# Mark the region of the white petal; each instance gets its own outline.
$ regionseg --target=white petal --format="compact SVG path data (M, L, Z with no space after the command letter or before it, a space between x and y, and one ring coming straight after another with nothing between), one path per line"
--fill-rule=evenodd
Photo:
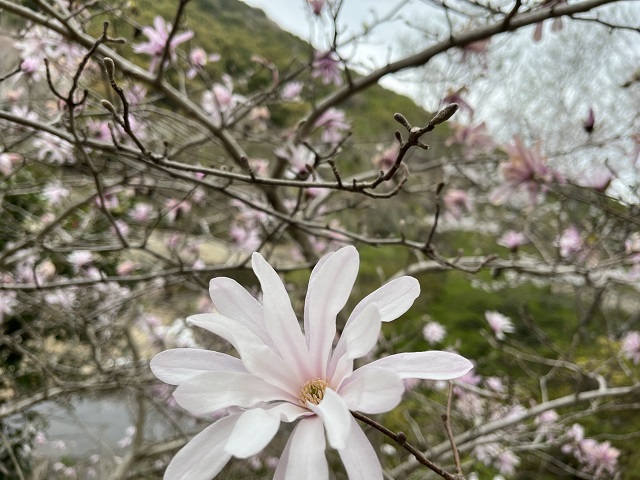
M308 404L307 407L319 416L322 420L324 424L329 442L332 447L336 449L341 449L346 447L346 440L349 433L351 415L347 406L343 399L335 392L328 387L325 391L323 400L318 405Z
M334 386L339 386L345 378L351 374L353 370L353 359L362 357L368 353L375 345L378 339L381 327L381 322L379 310L377 304L369 304L363 309L359 315L346 325L333 354L329 368L328 375L332 380Z
M209 290L212 301L219 313L240 323L248 328L268 344L270 340L264 326L263 311L262 305L243 287L233 279L225 277L220 277L210 280Z
M410 378L436 380L448 380L458 378L462 376L473 368L473 364L468 360L461 356L453 353L440 351L428 351L426 352L413 352L391 355L375 361L357 370L367 369L373 367L383 367L394 371L402 378Z
M296 398L256 376L248 373L226 372L205 372L191 378L180 385L173 394L176 401L180 406L193 413L198 414L209 413L233 406L248 408L252 407L259 403L278 400L296 402Z
M212 314L200 314L189 317L187 321L191 324L198 326L218 335L231 343L237 350L245 367L248 371L272 384L281 388L296 396L300 387L304 382L299 373L294 369L269 347L263 343L261 339L247 328L222 315Z
M391 370L383 368L370 367L366 369L358 369L339 390L339 394L344 400L350 410L358 411L369 414L376 414L390 411L400 403L404 390L404 385L399 375Z
M308 409L293 403L285 402L280 403L272 403L263 407L262 408L271 412L277 415L280 421L288 423L292 422L303 416L313 415Z
M383 480L383 472L379 460L374 449L361 428L357 423L353 417L351 417L351 426L348 439L347 440L348 448L340 450L338 452L345 467L349 480Z
M347 322L359 315L364 308L371 303L375 303L379 305L382 322L388 322L394 320L406 312L411 306L420 293L420 287L419 283L414 277L404 276L393 280L376 290L364 298L354 309Z
M210 425L197 435L173 457L164 474L164 480L210 480L218 474L232 457L223 450L228 437L232 432L240 415L235 414L225 417Z
M287 362L290 371L296 372L298 379L307 378L311 376L308 366L309 362L309 356L305 341L285 287L275 271L258 252L252 255L253 269L260 282L263 293L263 307L265 326L274 344L278 346L281 357Z
M301 420L293 431L280 458L273 480L301 480L305 479L322 480L328 480L329 476L328 466L325 455L326 444L322 420L318 417L314 416Z
M227 372L231 371L238 372L247 372L240 359L228 355L213 351L189 348L178 348L164 351L158 354L151 360L150 365L152 371L157 378L166 383L173 385L178 385L189 378L206 371L212 371Z
M226 452L238 458L247 458L258 453L266 447L277 433L280 423L280 419L278 414L267 411L257 407L256 409L248 410L241 414L240 418L237 422L234 429L229 438L225 447Z
M322 378L326 376L326 368L336 330L336 316L344 307L349 297L358 272L359 264L359 258L357 250L352 246L348 246L337 251L321 264L320 268L314 269L305 300L305 333L313 367L313 375Z

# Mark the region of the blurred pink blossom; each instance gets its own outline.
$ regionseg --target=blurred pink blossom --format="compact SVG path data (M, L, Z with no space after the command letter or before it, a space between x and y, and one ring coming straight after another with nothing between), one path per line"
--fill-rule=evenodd
M462 47L462 55L461 62L464 63L468 61L471 57L475 56L479 57L483 67L487 68L486 61L489 46L491 42L490 38L482 40L480 40L466 45Z
M474 114L474 110L471 106L463 97L467 92L467 88L464 86L456 90L449 88L447 93L441 101L440 103L440 107L454 103L458 103L460 112L465 111L469 112L469 118L473 118Z
M462 145L464 149L463 153L464 159L468 161L473 159L476 154L485 154L489 153L496 148L495 144L487 129L486 125L483 121L481 124L474 126L467 126L460 124L453 124L454 131L452 136L447 139L445 143L448 146L453 145L454 143Z
M594 131L595 123L595 116L593 108L590 107L586 118L583 122L583 127L586 132L590 134Z
M149 42L133 45L133 51L138 54L145 53L153 57L149 66L149 71L154 72L159 65L169 38L169 34L172 29L172 23L166 23L162 17L158 16L154 18L154 26L145 26L142 31L148 39ZM168 47L169 51L169 57L172 63L176 63L177 59L176 50L177 46L191 39L195 35L189 30L184 32L174 35Z
M497 244L503 246L507 248L512 252L516 252L520 246L528 242L528 240L523 233L510 230L506 230L503 234L497 241Z
M130 274L141 266L139 262L137 262L130 260L126 260L117 265L116 271L119 276L125 276Z
M16 164L22 160L22 156L17 153L8 153L4 152L0 154L0 172L5 176L11 175Z
M620 351L623 356L627 359L631 361L636 365L640 364L640 332L636 331L630 331L625 334L622 340Z
M505 333L513 333L515 330L512 320L508 317L496 311L486 311L485 314L486 321L488 322L489 326L494 333L497 339L501 340L505 339Z
M447 213L457 220L460 219L465 211L468 213L472 210L472 204L469 196L466 191L459 189L449 189L446 193L443 200Z
M621 451L611 446L609 441L600 443L592 439L585 439L579 442L580 459L588 471L592 472L596 478L609 478L616 473L617 461ZM605 472L608 476L602 476Z
M501 170L505 184L492 192L489 199L495 204L502 204L514 193L522 188L529 193L531 205L537 204L539 193L544 193L552 182L564 183L564 178L557 172L546 165L546 161L540 150L540 142L532 149L527 149L519 136L514 136L514 145L508 145L503 148L509 156L508 161L501 164Z
M73 146L69 143L54 135L47 132L41 131L33 142L33 147L38 151L37 156L38 160L58 165L67 164L75 164L76 161L73 152Z
M312 10L312 11L316 16L320 16L323 8L325 5L325 0L307 0L307 4L309 5Z
M520 464L520 460L518 456L512 451L507 449L498 454L494 462L494 467L498 469L501 474L506 475L511 475L515 474L516 469Z
M164 206L168 210L166 214L166 218L168 223L173 223L180 217L185 214L189 213L191 209L191 204L185 200L180 200L171 198L166 201Z
M582 250L584 245L579 232L576 227L572 225L563 231L554 244L559 248L560 257L567 258L578 253Z
M286 101L298 101L302 98L300 96L304 86L303 82L295 81L291 81L284 85L281 92L281 98Z
M273 152L277 157L286 160L291 165L291 170L295 175L307 173L307 166L313 167L315 163L315 154L304 145L300 144L294 146L290 144L285 148L279 147Z
M213 54L207 55L206 51L200 47L192 49L189 55L189 59L191 63L191 68L187 71L186 76L188 79L192 79L196 76L199 71L202 71L208 62L217 62L221 59L219 54Z
M153 212L153 206L147 203L136 203L133 208L129 210L128 215L135 221L141 223L145 223L150 220Z
M505 387L501 379L497 377L488 377L484 380L488 388L498 393L501 393L505 391Z
M578 180L577 184L583 187L590 188L602 193L606 191L614 177L613 171L606 167L595 167L590 169L588 173L586 171Z
M343 82L341 74L340 63L333 51L321 52L317 50L314 54L314 58L312 64L312 77L314 78L321 77L322 83L325 85L332 83L336 86L340 86Z
M399 152L399 145L395 143L389 147L378 154L371 160L372 164L378 169L386 172L394 165L398 156Z
M93 262L93 253L88 250L76 250L67 256L67 260L69 264L73 267L74 271L78 271L82 268Z
M344 111L331 107L321 114L315 122L315 127L323 129L321 138L323 142L327 143L333 146L337 145L344 137L346 131L350 129L350 124L346 121Z
M225 74L222 78L223 83L215 83L210 91L209 89L203 94L201 103L203 108L212 118L216 124L220 126L234 119L233 115L235 108L247 100L244 97L233 93L234 87L233 82L230 76Z

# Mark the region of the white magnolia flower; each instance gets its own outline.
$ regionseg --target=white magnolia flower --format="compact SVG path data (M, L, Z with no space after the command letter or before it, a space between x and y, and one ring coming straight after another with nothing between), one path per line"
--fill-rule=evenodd
M172 460L165 473L165 479L209 480L220 472L231 457L247 458L260 452L277 433L280 423L299 420L282 454L275 473L274 479L329 479L329 471L325 456L326 442L338 451L350 479L373 480L382 479L382 470L374 449L350 413L355 410L369 415L386 412L397 406L404 391L403 378L445 380L459 377L472 369L472 363L457 354L437 351L393 354L353 371L354 359L364 357L375 345L383 322L392 321L407 311L419 293L419 283L412 277L397 278L365 297L353 310L336 345L332 348L336 330L336 316L346 304L358 271L359 259L356 249L350 246L324 256L313 269L305 302L303 334L282 281L273 269L258 252L253 255L252 266L261 284L264 298L262 304L231 278L214 278L210 284L210 295L219 314L196 314L187 320L228 340L238 351L240 358L212 351L188 348L168 350L157 355L150 363L154 374L164 382L178 386L173 395L177 403L194 414L205 414L229 408L229 413L194 437Z

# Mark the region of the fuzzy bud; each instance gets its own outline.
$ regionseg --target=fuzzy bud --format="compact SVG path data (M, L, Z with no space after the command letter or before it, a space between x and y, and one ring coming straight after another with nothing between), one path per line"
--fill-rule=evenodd
M442 108L433 118L429 123L431 125L437 125L443 123L451 118L455 114L459 107L458 103L452 103Z
M103 63L108 74L109 78L113 78L115 74L115 65L112 59L108 57L103 58Z
M395 120L402 125L408 130L411 130L411 126L405 117L400 113L395 113L393 116L394 120Z

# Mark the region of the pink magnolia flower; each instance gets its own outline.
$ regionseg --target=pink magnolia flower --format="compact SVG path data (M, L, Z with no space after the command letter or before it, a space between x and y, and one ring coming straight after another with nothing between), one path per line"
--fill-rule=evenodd
M464 146L463 155L465 160L472 160L476 154L481 153L487 154L494 150L496 146L487 129L486 125L483 121L481 124L474 126L467 126L460 124L454 124L454 134L446 140L445 144L449 146L455 143Z
M346 121L344 111L334 108L330 108L319 116L314 125L317 127L322 129L322 133L321 137L322 141L333 146L337 145L343 138L346 131L350 129L350 124Z
M289 162L293 174L304 174L307 170L306 166L314 166L316 158L315 154L304 145L300 144L294 146L290 144L285 148L279 147L273 152L276 156Z
M467 92L467 88L464 86L456 90L449 88L446 94L440 103L440 107L448 105L452 103L457 103L461 112L466 110L469 114L469 118L473 118L475 112L473 108L463 97Z
M512 230L508 230L497 240L497 244L503 246L507 248L512 252L516 252L520 246L528 242L528 240L524 234L520 232L516 232Z
M382 480L382 470L374 450L349 410L372 414L387 412L398 404L404 391L403 378L445 380L459 377L473 367L469 361L454 353L433 351L391 355L354 370L354 360L365 356L375 345L383 322L392 321L407 311L419 293L419 283L412 277L399 277L370 294L355 307L334 350L332 346L336 333L336 317L346 304L359 267L358 252L350 246L324 256L312 271L304 308L304 334L301 329L284 286L277 273L260 254L254 253L251 263L263 289L262 304L231 278L214 278L210 284L210 294L218 313L193 315L188 322L223 337L237 349L240 359L214 351L191 349L174 349L157 354L150 363L153 373L167 384L179 385L173 395L179 405L198 416L230 407L230 412L195 436L172 460L165 473L164 479L211 480L232 457L248 458L260 452L278 432L280 422L297 422L276 468L275 478L300 478L329 479L329 468L325 457L326 441L338 451L349 477Z
M494 311L485 311L485 317L491 329L495 335L498 340L503 340L505 337L505 333L512 333L516 330L510 318L498 312Z
M424 325L422 332L425 339L431 346L442 341L446 335L446 330L443 325L438 322L432 321Z
M143 32L148 39L148 42L132 46L135 53L145 53L153 57L149 66L149 71L154 72L162 59L163 54L169 38L169 34L172 29L172 23L167 23L162 17L158 16L154 20L154 27L147 26L143 28ZM177 61L176 49L178 45L191 39L195 35L189 30L184 32L174 35L168 47L169 51L169 56L173 64Z
M129 210L128 215L135 221L141 223L145 223L151 219L153 212L153 206L147 203L136 203L133 208Z
M505 184L492 192L489 199L495 204L501 204L516 191L522 188L529 192L531 205L536 205L540 193L544 193L553 181L564 183L564 178L557 172L548 167L540 149L540 142L532 149L526 149L520 137L514 136L514 145L508 145L503 148L509 156L508 162L501 164L501 170Z
M462 55L461 62L464 63L471 57L476 56L480 58L481 63L484 68L487 68L486 60L491 39L484 39L465 45L462 49Z
M217 125L221 125L226 122L234 121L234 110L246 100L243 96L233 93L234 87L233 82L230 76L225 74L222 78L223 83L215 83L211 90L206 91L203 95L201 104L203 109L210 115Z
M636 365L640 364L640 332L636 331L628 331L622 340L622 344L620 350L623 356L629 360L633 361Z
M616 470L618 458L621 452L611 445L608 441L600 443L592 439L586 439L579 442L580 460L584 463L587 470L593 472L594 477L599 478L610 478L609 476L605 477L601 475L606 472L610 475L614 475Z
M520 465L520 459L515 453L510 450L504 450L499 454L494 461L494 466L498 469L501 474L508 475L512 475L516 472L516 467Z
M314 59L312 63L312 77L314 78L321 77L322 83L325 85L332 83L336 86L340 86L343 83L339 61L333 51L323 52L316 51L314 54Z
M187 71L186 76L188 79L192 79L196 76L199 71L202 71L208 62L218 62L221 58L219 54L213 54L207 55L206 51L202 47L197 47L191 51L189 55L189 59L191 63L191 68Z
M301 99L301 93L303 89L304 85L302 82L296 81L291 81L284 85L281 92L281 98L286 101L297 101Z
M572 225L563 231L556 241L556 246L559 247L561 257L566 258L578 253L581 251L584 245L579 233L576 227Z
M488 388L498 393L502 393L505 391L505 387L501 379L497 377L488 377L484 380Z
M469 212L472 210L472 206L470 198L466 191L458 189L449 189L445 195L443 200L447 213L457 220L459 220L462 216L464 211Z

